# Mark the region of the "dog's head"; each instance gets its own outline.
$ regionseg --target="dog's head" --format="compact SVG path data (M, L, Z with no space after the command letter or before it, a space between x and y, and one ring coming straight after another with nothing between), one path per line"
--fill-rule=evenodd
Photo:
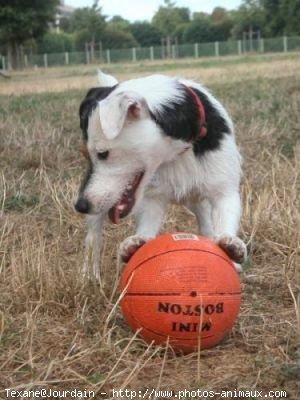
M155 121L149 106L146 95L141 94L141 90L134 90L135 85L117 84L115 78L104 75L100 79L105 85L90 90L80 106L80 122L83 133L83 141L82 151L88 160L89 166L87 174L81 185L75 207L78 212L92 214L107 213L112 221L116 223L122 218L128 215L143 196L145 188L161 164L174 158L186 144L179 140L175 141L163 133ZM137 88L141 86L139 81Z

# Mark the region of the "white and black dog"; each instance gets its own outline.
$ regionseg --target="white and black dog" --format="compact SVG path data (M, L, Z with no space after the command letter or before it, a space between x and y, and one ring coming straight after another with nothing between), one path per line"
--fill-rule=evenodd
M88 227L86 246L95 253L93 269L94 275L99 278L99 265L103 223L107 215L114 224L132 212L137 218L137 227L136 234L125 239L120 246L120 253L123 260L127 261L138 248L158 234L169 202L181 203L196 215L199 227L199 233L212 239L221 246L234 262L239 264L246 258L246 247L242 240L237 237L241 211L239 188L241 175L240 156L235 141L233 123L223 106L201 85L192 81L159 75L150 76L118 83L113 76L99 73L100 86L89 90L80 107L80 123L83 134L83 152L89 162L88 172L81 185L75 205L76 210L87 215Z

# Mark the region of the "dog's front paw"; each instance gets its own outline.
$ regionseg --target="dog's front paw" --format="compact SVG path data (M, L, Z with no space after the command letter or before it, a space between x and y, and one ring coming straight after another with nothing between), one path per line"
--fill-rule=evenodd
M123 262L128 262L135 252L147 242L154 238L152 237L143 235L143 236L139 235L135 235L127 238L121 243L120 248L120 255Z
M83 264L80 271L82 276L87 279L96 279L101 284L100 269L100 265L102 242L102 237L98 232L90 231L87 235L85 240L84 253L84 257Z
M215 239L216 243L220 246L233 261L238 264L242 264L245 260L247 256L247 249L245 243L240 239L238 237L226 235L223 235L216 238Z
M100 271L100 251L99 246L101 249L101 241L92 238L88 235L86 239L85 245L84 258L83 264L80 271L83 278L91 279L92 277L96 279L101 284Z

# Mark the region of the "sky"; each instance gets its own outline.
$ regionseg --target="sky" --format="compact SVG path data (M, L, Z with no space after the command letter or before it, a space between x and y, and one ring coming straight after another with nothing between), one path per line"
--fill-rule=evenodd
M132 22L138 20L150 20L154 14L163 3L163 0L109 0L100 0L99 4L102 8L102 13L107 16L110 17L114 15L120 15L124 18ZM210 13L217 5L229 9L237 8L241 4L241 0L176 0L176 6L181 7L187 7L192 11L201 11ZM65 0L65 4L75 7L89 7L93 4L93 0Z

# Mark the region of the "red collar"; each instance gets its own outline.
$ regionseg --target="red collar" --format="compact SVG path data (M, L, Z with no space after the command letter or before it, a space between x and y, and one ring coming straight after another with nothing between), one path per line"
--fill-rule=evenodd
M203 105L203 104L198 96L192 88L185 85L184 85L186 90L191 94L198 108L200 120L200 129L198 134L198 138L201 138L206 136L207 134L207 129L206 116L205 109Z
M198 133L197 139L191 143L195 143L198 138L202 138L206 136L207 134L207 129L206 116L205 109L200 99L193 89L192 88L185 85L184 86L185 88L188 93L191 94L198 108L200 120L200 129ZM182 154L189 150L192 146L193 145L189 145L178 154Z

